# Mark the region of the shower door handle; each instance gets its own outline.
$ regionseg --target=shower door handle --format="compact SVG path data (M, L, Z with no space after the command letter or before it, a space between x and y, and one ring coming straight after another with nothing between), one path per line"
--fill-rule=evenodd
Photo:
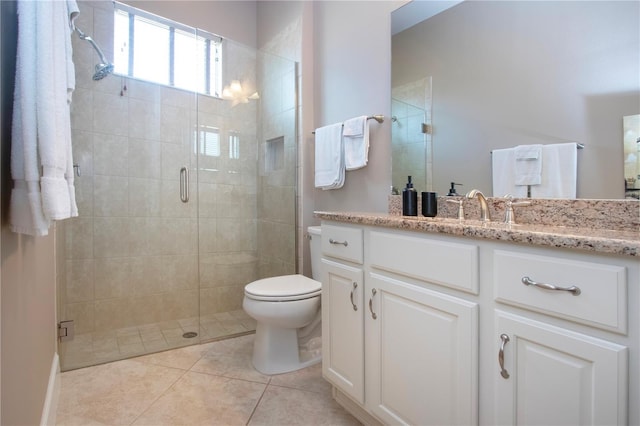
M187 167L182 167L180 170L180 198L183 203L189 202L189 172Z

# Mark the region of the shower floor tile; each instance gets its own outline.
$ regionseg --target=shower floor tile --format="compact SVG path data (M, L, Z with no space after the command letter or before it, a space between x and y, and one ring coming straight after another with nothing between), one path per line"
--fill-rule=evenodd
M129 327L113 330L76 335L73 341L61 343L61 369L65 371L122 359L191 345L201 342L205 342L244 334L255 331L256 324L254 320L241 310L229 312L213 314L200 317L194 317L143 325L136 327ZM186 338L182 336L187 332L198 332L198 338Z
M186 347L62 373L59 401L57 409L57 425L117 424L138 425L284 425L358 425L361 424L332 399L330 386L322 377L320 363L295 372L271 376L259 374L251 365L251 355L254 338L252 334L218 341Z

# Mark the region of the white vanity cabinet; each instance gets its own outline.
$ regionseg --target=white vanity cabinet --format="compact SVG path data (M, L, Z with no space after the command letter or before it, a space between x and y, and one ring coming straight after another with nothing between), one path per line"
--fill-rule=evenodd
M417 285L372 272L366 278L365 289L370 307L366 313L365 326L366 405L374 415L386 424L429 425L464 425L477 424L477 307L474 303L423 288Z
M495 344L498 352L499 370L495 374L495 423L509 425L627 425L627 347L520 316L496 310L496 328L500 338Z
M357 402L364 405L364 330L363 299L364 285L362 268L354 267L323 258L322 262L323 270L322 291L322 330L323 376Z
M364 314L364 307L363 236L363 230L358 227L323 225L322 230L322 348L323 359L322 364L324 377L359 404L364 404Z
M396 267L395 256L399 255L410 261L414 246L402 246L404 236L386 232L380 233L368 229L323 223L323 374L335 387L358 403L360 409L385 424L433 424L462 425L477 424L478 311L476 303L426 288L427 280L436 280L440 283L473 292L477 289L477 246L424 240L421 249L431 250L434 257L423 259L405 275ZM442 262L442 252L462 257L464 266L457 268L448 268ZM364 247L362 262L355 247Z
M495 312L494 345L498 364L494 375L495 424L529 425L534 424L597 425L628 425L629 354L628 342L628 283L631 277L637 281L637 262L628 264L610 258L592 255L570 256L556 250L533 249L507 246L491 250L492 256L494 295L497 302ZM508 311L510 305L524 309L517 313ZM541 313L535 319L526 311ZM577 323L588 327L575 327Z
M471 238L344 223L324 220L323 225L323 375L334 385L336 400L366 424L529 425L533 424L610 425L640 424L640 262L634 257L503 242L486 238Z

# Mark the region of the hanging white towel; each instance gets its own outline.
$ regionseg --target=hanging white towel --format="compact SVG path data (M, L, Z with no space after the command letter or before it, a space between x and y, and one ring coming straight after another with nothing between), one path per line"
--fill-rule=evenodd
M541 184L542 178L542 165L543 161L542 156L542 145L518 145L514 149L515 185L520 186L538 185Z
M74 80L69 76L74 72L73 68L69 69L71 50L70 10L67 2L18 0L18 38L14 100L14 114L12 126L12 144L11 165L14 184L10 205L10 223L12 231L36 236L47 235L51 220L63 219L77 215L71 149L69 94Z
M315 129L315 187L324 189L325 190L341 188L344 184L345 162L342 133L343 127L341 122Z
M345 158L345 166L346 170L354 170L365 167L368 162L369 140L369 126L367 116L360 116L345 121L343 131Z
M492 151L492 171L493 197L502 197L508 194L520 198L527 196L527 186L515 186L515 169L514 165L515 159L515 152L514 148L508 148L504 149L496 149Z
M541 185L531 186L531 194L532 198L576 198L577 188L577 143L564 143L560 144L543 145L542 152L543 168Z

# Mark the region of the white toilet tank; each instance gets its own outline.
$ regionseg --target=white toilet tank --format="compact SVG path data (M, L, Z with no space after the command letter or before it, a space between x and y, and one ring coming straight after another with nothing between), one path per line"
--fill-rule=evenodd
M321 273L321 226L311 226L307 228L310 240L310 250L311 262L312 278L318 281L322 280Z

